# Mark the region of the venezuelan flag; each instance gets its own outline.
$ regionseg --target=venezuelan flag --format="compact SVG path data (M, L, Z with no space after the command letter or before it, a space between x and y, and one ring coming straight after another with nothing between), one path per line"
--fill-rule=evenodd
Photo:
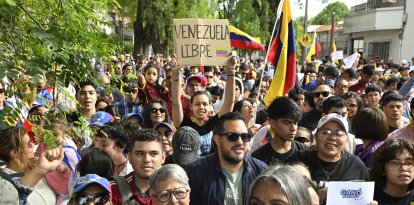
M257 38L254 38L242 31L233 26L230 26L230 38L231 46L237 48L243 49L260 50L264 50L264 47Z
M318 54L320 52L321 48L319 41L319 39L316 33L316 29L314 32L314 38L309 51L308 52L306 59L307 61L311 61L311 56L314 54Z
M268 107L274 99L278 97L285 96L290 89L294 87L296 78L296 51L294 35L294 29L291 10L290 5L290 0L284 0L282 8L282 12L277 25L278 25L276 36L274 36L271 46L269 50L268 57L269 62L275 66L275 72L274 77L270 86L264 98L264 102Z

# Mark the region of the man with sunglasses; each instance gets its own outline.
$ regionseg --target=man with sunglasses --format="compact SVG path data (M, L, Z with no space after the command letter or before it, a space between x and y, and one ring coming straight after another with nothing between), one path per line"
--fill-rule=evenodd
M298 121L300 121L302 114L299 106L293 101L287 97L281 97L276 99L269 105L268 110L269 125L261 129L267 129L267 132L260 131L262 133L266 133L266 135L255 135L254 143L262 145L262 146L252 153L252 157L259 159L269 165L276 163L288 163L295 158L294 157L297 151L306 149L307 147L303 144L294 140L296 134Z
M310 130L315 130L319 121L319 120L322 116L322 106L324 101L328 98L333 95L333 90L331 86L324 84L320 84L315 90L312 94L314 103L316 107L316 108L311 111L304 114L298 125L302 127L304 127Z
M215 126L213 139L216 146L216 153L197 160L187 166L187 172L190 182L191 191L190 200L191 205L228 204L234 204L241 205L246 202L248 194L249 186L260 172L268 166L261 161L245 155L250 147L249 142L252 136L249 134L243 118L240 113L230 112L221 116Z
M125 94L125 99L115 104L118 108L119 112L123 118L126 114L134 113L142 114L143 109L139 100L138 95L138 84L136 79L129 79L125 77L124 79L123 79L126 84L127 85L123 87L124 96Z
M337 80L336 79L334 88L335 96L341 96L348 92L349 86L349 85L348 81L342 78Z

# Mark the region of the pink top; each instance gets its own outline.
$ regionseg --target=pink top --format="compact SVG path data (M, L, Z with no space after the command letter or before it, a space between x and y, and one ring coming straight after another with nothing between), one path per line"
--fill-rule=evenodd
M409 128L409 126L410 124L407 125L401 128L394 131L388 135L387 139L403 138L413 143L414 143L414 136L410 133Z

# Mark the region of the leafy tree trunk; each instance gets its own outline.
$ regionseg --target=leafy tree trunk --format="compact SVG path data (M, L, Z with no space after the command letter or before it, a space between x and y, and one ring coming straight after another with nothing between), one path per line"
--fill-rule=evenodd
M137 17L134 26L134 34L135 38L133 55L136 57L137 56L141 53L142 53L143 55L145 46L144 37L144 29L143 25L144 21L144 0L138 0L137 11L136 16L137 14Z

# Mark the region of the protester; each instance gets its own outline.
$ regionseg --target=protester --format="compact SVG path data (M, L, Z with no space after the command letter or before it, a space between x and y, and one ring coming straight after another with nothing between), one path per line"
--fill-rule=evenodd
M255 124L255 119L257 111L257 102L251 98L247 98L247 99L240 100L235 103L233 110L233 112L237 112L241 113L245 121L246 125L248 128L250 135L254 135L261 126L260 124Z
M382 90L381 89L378 85L374 84L370 84L365 88L365 92L366 96L365 97L367 101L367 106L370 107L376 108L380 108L380 102Z
M413 181L414 177L414 148L412 143L404 139L391 139L386 142L374 152L372 169L370 171L370 179L375 182L374 200L375 200L380 204L393 204L397 205L401 204L409 204L414 202L414 193L413 189L414 183Z
M158 79L160 75L160 71L159 66L152 62L151 62L147 64L143 70L144 72L142 76L142 74L138 75L138 87L140 91L139 93L139 97L142 102L144 106L148 104L151 101L155 99L167 99L167 94L165 89L158 83Z
M382 108L386 116L387 122L389 129L390 133L398 129L403 127L410 122L409 121L409 120L402 116L405 109L403 96L401 96L398 92L394 91L389 91L385 93L381 99L381 102Z
M252 148L252 157L259 159L269 165L276 163L288 163L299 150L306 150L306 145L294 140L296 134L298 121L300 121L302 115L299 106L293 101L286 97L280 97L271 102L268 108L269 126L264 127L261 129L267 129L267 132L261 131L255 136Z
M267 168L266 164L256 159L246 156L246 154L249 149L249 142L251 138L247 131L247 128L241 115L238 113L229 112L221 116L215 126L213 138L217 148L217 153L207 156L187 165L186 169L190 182L192 193L190 197L190 204L195 205L199 205L231 203L241 205L246 202L248 195L248 186L263 169Z
M145 106L142 115L143 113L144 123L144 128L145 128L149 129L154 128L155 125L161 122L171 123L170 122L170 120L167 108L164 101L160 99L156 99L152 100Z
M110 156L114 164L114 176L124 176L128 174L134 170L130 163L128 156L128 146L130 142L129 137L122 124L115 122L112 123L109 123L101 127L97 132L94 141L94 147L104 151Z
M165 152L163 151L162 136L154 130L144 129L145 130L140 130L130 133L130 148L128 154L129 159L134 171L123 177L116 177L114 182L111 182L112 197L111 198L113 205L120 205L124 203L128 203L151 204L153 200L150 192L149 178L154 170L162 166L165 159ZM126 193L123 192L125 189Z
M342 96L345 100L348 106L348 119L351 123L351 126L355 117L359 111L360 110L364 107L363 104L361 97L356 93L351 91L349 92L348 92Z
M211 147L212 131L214 126L217 122L218 118L224 114L233 110L234 100L235 96L234 92L235 88L234 72L235 66L235 58L233 57L228 60L226 68L227 80L223 104L219 112L214 117L209 117L209 111L211 108L211 101L209 93L206 91L197 91L191 96L190 107L192 111L192 117L183 116L183 109L180 98L180 82L182 78L182 69L177 67L173 69L172 98L173 105L172 112L172 117L174 124L177 128L184 126L189 126L195 129L200 134L201 140L201 152L203 156L210 154Z
M179 128L174 134L172 138L172 146L174 153L169 160L167 156L166 162L177 164L184 168L190 163L198 159L200 155L200 137L197 131L190 127L186 126Z
M138 85L136 81L136 79L129 79L126 77L124 77L123 80L125 84L124 88L123 86L123 91L125 95L125 99L121 100L114 105L117 106L120 113L122 117L126 116L128 114L132 113L136 113L141 114L143 109L140 100L141 100L138 95Z
M95 174L88 174L84 176L79 178L78 179L73 188L73 194L68 204L69 205L86 205L92 203L96 205L107 205L111 204L110 201L110 195L111 191L110 188L110 184L108 180Z
M182 205L190 205L190 195L191 191L188 177L184 169L177 165L173 164L168 164L154 171L150 178L150 190L153 197L153 201L154 205L156 205L168 203L172 203Z
M353 122L353 127L356 138L362 139L363 144L357 145L354 154L360 157L360 158L365 164L367 168L371 167L372 163L372 155L376 149L381 146L384 142L388 135L388 130L387 119L384 113L380 109L376 108L371 108L367 107L360 110Z
M161 134L163 138L163 148L165 152L167 157L173 154L173 150L171 142L173 136L176 130L176 128L172 125L168 123L164 122L160 122L154 126L154 128L157 132Z
M311 205L312 201L309 190L308 190L307 186L303 186L307 183L302 176L295 172L295 170L288 165L275 165L270 167L264 171L255 179L251 185L249 196L246 204L250 205L263 204L273 204L277 201L279 204L302 205Z

